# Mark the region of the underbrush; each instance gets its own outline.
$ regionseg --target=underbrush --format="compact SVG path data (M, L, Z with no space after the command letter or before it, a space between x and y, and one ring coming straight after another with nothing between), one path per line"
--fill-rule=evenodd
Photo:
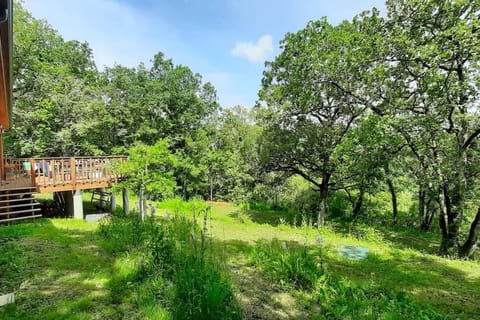
M112 279L109 285L114 302L120 303L127 302L136 304L147 318L160 319L239 319L241 316L235 300L229 277L220 261L209 251L209 239L206 234L207 215L203 211L203 228L194 220L178 215L158 220L151 217L142 222L138 215L115 216L101 225L99 231L105 240L105 247L120 258L131 262L122 264L125 270Z
M338 278L330 274L325 270L322 255L322 248L320 244L316 249L280 241L275 239L269 242L260 240L250 251L250 258L253 265L261 270L271 279L283 288L290 289L307 297L305 303L307 308L318 309L315 319L431 319L447 319L430 306L421 305L408 298L404 293L394 291L379 287L372 282L366 286L359 286L345 278Z

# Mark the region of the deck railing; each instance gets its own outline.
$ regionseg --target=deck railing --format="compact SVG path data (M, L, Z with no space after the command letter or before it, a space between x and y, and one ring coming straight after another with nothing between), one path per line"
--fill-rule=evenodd
M127 160L127 157L121 156L113 156L111 157L60 157L38 158L18 158L5 160L4 169L4 176L0 184L0 190L28 187L34 187L40 192L47 192L67 190L86 189L109 186L123 178L112 170L116 164Z

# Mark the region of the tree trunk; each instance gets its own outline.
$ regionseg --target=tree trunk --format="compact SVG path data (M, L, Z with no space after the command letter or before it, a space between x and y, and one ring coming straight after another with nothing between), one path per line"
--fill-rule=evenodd
M138 202L140 214L142 221L146 220L145 219L145 214L146 216L144 204L145 203L144 198L144 191L142 187L139 192Z
M123 206L123 210L124 214L128 215L129 213L129 201L128 190L127 188L123 188L122 193Z
M210 175L210 189L209 191L210 201L213 201L213 179Z
M362 207L364 196L364 190L363 186L362 186L359 191L359 195L358 195L357 199L353 208L353 219L355 220L357 219Z
M426 193L425 190L422 185L419 185L418 202L418 224L420 229L421 229L423 222L425 214L426 205L425 204Z
M183 181L182 192L183 190L183 199L186 201L188 201L187 194L187 183L185 178Z
M429 198L426 202L424 211L424 215L420 225L420 229L423 231L429 231L430 227L431 219L432 214L433 216L432 205L432 200L430 199Z
M396 224L398 219L398 209L397 200L396 191L393 184L392 180L389 178L387 178L387 183L391 197L392 211L393 223Z
M445 228L446 232L442 232L440 251L441 255L454 255L458 254L458 240L460 224L459 217L459 200L457 190L449 191L447 186L444 186L443 190L444 194L444 203L446 218L446 224ZM453 202L450 196L451 193L454 197ZM455 188L459 186L457 185Z
M328 187L330 176L329 174L324 174L322 178L322 182L320 186L320 192L319 209L317 219L317 227L324 224L324 221L327 210L327 200L329 185Z
M423 220L420 227L422 231L429 231L434 217L436 215L440 217L441 203L438 198L438 194L439 193L435 194L430 190L429 189L426 195L427 200L426 198L425 210Z
M448 248L445 241L448 237L448 233L446 219L446 214L445 210L441 209L439 211L439 226L441 234L441 243L439 253L442 255L446 255L448 252Z
M477 211L476 215L470 227L468 237L464 244L459 248L459 257L463 258L467 258L471 257L477 248L479 241L478 235L477 234L478 230L480 227L480 206Z

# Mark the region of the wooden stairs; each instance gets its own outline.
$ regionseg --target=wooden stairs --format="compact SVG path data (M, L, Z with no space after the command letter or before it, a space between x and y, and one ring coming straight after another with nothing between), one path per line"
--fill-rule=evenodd
M4 190L0 190L0 223L5 223L17 221L42 217L40 205L34 198L32 194L36 193L36 189L32 187L22 187L24 188L19 188Z

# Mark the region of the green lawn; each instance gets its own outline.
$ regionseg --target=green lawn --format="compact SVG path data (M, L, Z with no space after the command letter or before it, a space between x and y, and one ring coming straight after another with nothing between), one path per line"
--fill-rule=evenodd
M420 304L428 304L454 319L480 319L480 264L476 262L447 260L425 252L432 252L436 245L436 237L414 233L382 232L367 227L335 232L338 228L326 227L319 230L300 227L296 228L281 223L282 213L239 209L235 207L224 207L216 206L212 210L208 224L214 250L226 261L232 275L237 298L247 319L297 319L313 317L315 309L305 292L287 289L277 285L266 275L253 266L248 254L259 239L278 239L287 243L308 247L314 254L320 251L316 239L320 236L323 240L322 248L324 264L328 274L338 278L347 278L359 284L367 284L402 292ZM15 292L16 304L0 308L0 319L145 319L147 313L133 300L119 300L113 295L109 285L117 275L129 269L130 257L110 255L104 248L102 241L96 232L98 224L62 219L43 219L36 222L0 227L0 293ZM338 256L338 248L344 244L354 244L370 248L370 255L363 261L347 260ZM160 204L157 214L163 216L167 212L188 211L171 203Z

